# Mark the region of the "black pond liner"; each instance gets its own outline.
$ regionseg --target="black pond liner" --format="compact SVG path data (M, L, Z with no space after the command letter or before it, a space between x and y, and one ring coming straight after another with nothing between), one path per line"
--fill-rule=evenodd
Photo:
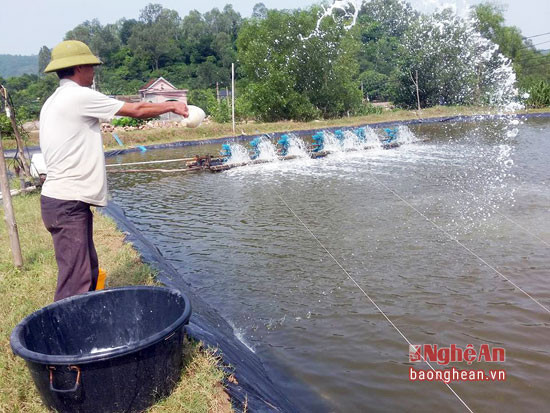
M69 297L49 305L33 313L20 322L13 331L10 340L13 352L25 360L43 402L48 408L61 412L142 412L157 400L170 394L180 378L182 369L184 329L191 315L191 306L188 298L178 290L162 287L131 286L111 289Z

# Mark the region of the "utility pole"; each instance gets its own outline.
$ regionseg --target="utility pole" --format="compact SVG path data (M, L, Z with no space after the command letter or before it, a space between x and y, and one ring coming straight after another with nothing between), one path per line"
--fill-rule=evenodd
M1 131L0 133L0 188L2 193L2 197L4 210L4 217L8 230L14 265L17 267L21 267L23 263L18 231L13 208L6 165L2 143Z
M10 101L7 90L3 85L0 85L0 95L3 99L5 104L6 114L10 120L13 131L16 139L17 147L17 156L21 161L23 167L24 173L27 178L32 181L32 177L30 171L30 167L28 161L25 156L24 151L24 146L23 141L18 128L15 116L15 111Z
M235 91L234 72L234 63L232 63L232 126L233 134L235 134Z

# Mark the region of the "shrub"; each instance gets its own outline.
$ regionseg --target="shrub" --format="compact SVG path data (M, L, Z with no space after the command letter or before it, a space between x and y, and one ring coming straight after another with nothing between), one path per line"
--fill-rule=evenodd
M356 110L354 114L357 115L361 116L365 116L373 114L380 114L383 112L383 108L378 106L374 106L374 105L370 103L366 103L364 104L363 104Z
M527 106L535 108L538 108L550 106L550 83L546 81L542 80L535 83L529 88L529 97L526 102Z
M212 115L211 108L216 107L217 103L214 90L210 89L194 89L189 92L188 99L188 103L199 107L203 109L207 115Z
M119 117L121 118L116 118L111 121L112 125L122 127L128 126L137 127L146 122L146 120L127 117Z
M6 115L2 113L0 113L0 131L2 135L2 137L11 136L13 133L12 127L10 121Z
M214 121L218 123L224 123L231 122L232 119L231 114L231 104L229 99L221 99L219 103L215 100L211 103L208 109Z

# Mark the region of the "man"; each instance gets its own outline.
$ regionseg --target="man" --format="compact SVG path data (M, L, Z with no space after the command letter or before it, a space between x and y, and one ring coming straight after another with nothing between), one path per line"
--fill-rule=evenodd
M108 97L89 88L93 84L95 66L102 63L83 42L76 41L63 41L52 50L51 60L44 72L56 72L61 81L59 87L45 103L40 113L40 145L47 169L47 177L42 189L41 204L43 222L52 236L58 268L58 278L54 301L74 295L95 290L98 276L98 259L93 241L93 219L90 206L105 206L107 202L107 188L105 162L100 127L100 119L110 120L116 115L140 118L148 118L171 112L188 117L188 108L184 103L171 101L162 103L126 103Z

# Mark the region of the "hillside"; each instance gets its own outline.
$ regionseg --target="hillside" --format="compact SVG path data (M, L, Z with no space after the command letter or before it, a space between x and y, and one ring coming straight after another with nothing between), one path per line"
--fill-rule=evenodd
M0 54L0 77L7 78L15 76L19 76L25 74L37 74L38 68L38 55L25 56L19 55Z

